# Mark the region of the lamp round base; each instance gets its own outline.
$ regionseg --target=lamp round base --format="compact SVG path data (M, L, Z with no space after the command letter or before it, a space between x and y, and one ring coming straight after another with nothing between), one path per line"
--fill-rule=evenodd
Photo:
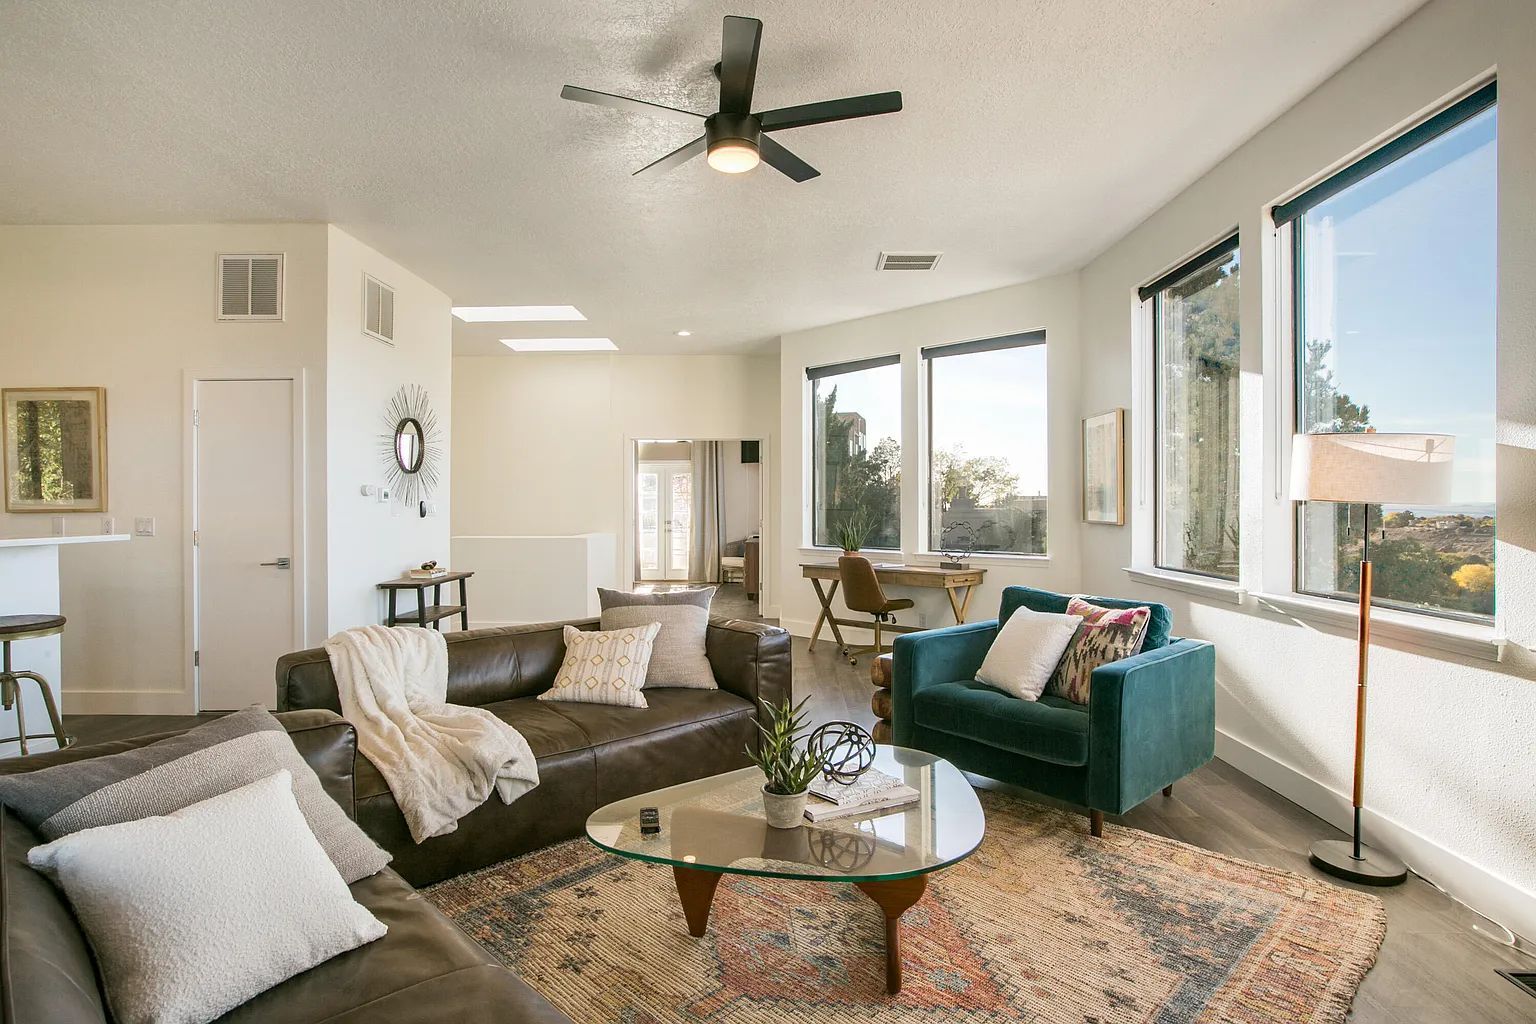
M1406 866L1391 855L1362 845L1360 858L1353 856L1354 848L1352 840L1326 840L1314 843L1310 850L1310 861L1314 866L1327 873L1358 884L1377 886L1390 886L1403 883L1408 875Z

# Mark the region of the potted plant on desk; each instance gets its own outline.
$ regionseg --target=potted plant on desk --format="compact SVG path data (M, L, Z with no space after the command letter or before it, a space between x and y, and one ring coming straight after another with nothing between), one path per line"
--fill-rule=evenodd
M763 797L765 817L769 826L782 829L794 828L802 824L809 786L821 772L821 765L806 747L797 743L807 730L804 708L809 701L808 697L793 705L788 697L780 705L764 704L769 724L758 726L761 734L757 750L747 747L746 754L764 773Z
M870 532L871 525L868 517L861 509L842 518L833 530L834 538L842 548L845 555L856 555Z

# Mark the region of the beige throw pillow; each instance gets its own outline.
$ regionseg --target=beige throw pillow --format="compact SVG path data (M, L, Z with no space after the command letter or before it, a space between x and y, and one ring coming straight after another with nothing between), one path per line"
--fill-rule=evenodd
M537 697L542 701L591 703L647 709L648 704L641 692L645 679L659 625L653 622L645 625L595 632L583 631L568 625L564 627L565 656L551 688Z
M611 630L654 622L660 625L645 683L646 689L667 688L717 689L718 685L706 653L706 644L711 602L717 587L655 593L631 593L598 588L601 611L601 630Z
M1078 615L1043 613L1020 608L1008 619L991 646L976 676L977 680L1025 701L1038 700L1082 621Z

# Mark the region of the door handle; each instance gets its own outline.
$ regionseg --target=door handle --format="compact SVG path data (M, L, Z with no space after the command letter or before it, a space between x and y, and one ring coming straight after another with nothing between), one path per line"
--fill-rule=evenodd
M279 557L274 561L259 563L262 567L275 567L281 569L289 569L291 565L290 557Z

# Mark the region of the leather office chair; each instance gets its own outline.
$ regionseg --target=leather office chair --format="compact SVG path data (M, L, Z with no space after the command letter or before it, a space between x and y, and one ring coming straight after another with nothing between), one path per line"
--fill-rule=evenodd
M857 655L868 653L882 653L882 630L889 623L891 632L911 632L913 627L897 627L894 612L914 607L914 601L910 599L891 599L886 597L873 566L867 558L859 555L843 555L837 560L845 605L852 611L868 614L873 617L874 642L872 646L863 648L849 648L844 652L850 664L856 664Z

